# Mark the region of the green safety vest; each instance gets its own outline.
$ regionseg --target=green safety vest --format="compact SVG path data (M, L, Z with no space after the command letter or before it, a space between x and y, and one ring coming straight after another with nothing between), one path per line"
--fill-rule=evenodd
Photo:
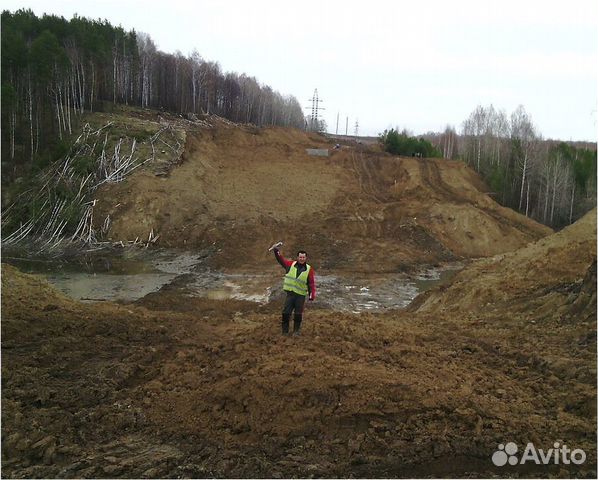
M296 260L289 269L288 273L284 276L283 287L283 291L289 291L305 296L308 294L308 278L311 267L309 264L306 264L306 270L304 271L297 277Z

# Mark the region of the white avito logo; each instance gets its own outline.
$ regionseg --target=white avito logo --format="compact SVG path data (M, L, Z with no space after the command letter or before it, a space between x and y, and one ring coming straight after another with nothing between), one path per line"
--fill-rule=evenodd
M498 450L492 455L492 459L493 463L497 466L504 466L507 462L511 465L514 465L518 463L518 459L515 455L518 449L516 443L510 442L505 445L503 444L498 444Z
M498 449L492 456L492 462L497 466L511 465L524 464L530 462L540 465L557 464L574 464L579 465L584 463L586 459L586 453L581 449L570 450L564 443L561 447L560 442L555 442L552 447L546 451L542 449L536 449L532 443L527 444L522 454L520 460L517 456L518 448L514 442L498 445Z

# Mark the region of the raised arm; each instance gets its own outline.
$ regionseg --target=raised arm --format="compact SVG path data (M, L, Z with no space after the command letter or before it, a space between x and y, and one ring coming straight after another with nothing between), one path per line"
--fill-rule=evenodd
M283 257L278 248L274 248L273 251L276 259L281 266L288 272L288 271L291 266L293 262Z

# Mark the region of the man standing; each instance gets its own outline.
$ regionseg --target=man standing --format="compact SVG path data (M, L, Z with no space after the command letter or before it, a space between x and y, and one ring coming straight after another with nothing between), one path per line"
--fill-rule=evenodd
M292 261L287 259L282 256L277 245L272 248L277 260L286 271L286 275L284 276L283 289L286 293L286 299L282 313L282 335L289 335L289 323L291 314L294 310L294 327L293 336L299 336L300 332L306 296L312 301L316 299L315 274L314 270L310 265L306 263L307 257L307 253L301 249L297 254L297 261Z

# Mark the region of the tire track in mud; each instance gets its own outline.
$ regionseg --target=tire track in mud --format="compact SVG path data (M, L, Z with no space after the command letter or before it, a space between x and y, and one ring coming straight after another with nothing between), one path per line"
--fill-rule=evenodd
M375 184L373 179L365 165L365 160L361 151L359 161L355 156L355 152L351 151L351 169L355 174L358 184L360 192L368 198L377 204L384 204L388 203L378 197L375 192ZM353 211L354 217L362 224L362 232L364 236L370 235L373 222L377 224L370 214L365 217L361 214L359 208L352 199L352 197L347 195L344 201L350 206ZM381 234L381 229L378 228L377 236Z
M363 152L360 150L360 161L361 167L366 177L369 184L370 189L370 193L374 199L380 203L387 203L385 199L383 199L379 196L379 192L377 192L377 184L374 179L371 173L372 168L367 164L372 161L368 158L364 158Z
M434 161L427 159L422 159L418 161L420 175L423 183L434 192L438 192L443 196L448 198L452 203L461 204L471 204L470 201L454 191L442 178L438 166ZM432 164L432 168L430 168L430 164Z
M479 204L473 204L471 200L467 199L442 179L441 173L437 163L433 160L427 159L423 159L419 161L419 170L422 180L430 189L439 193L453 203L461 205L468 205L473 206L497 222L500 229L507 233L507 228L515 229L524 234L529 235L533 238L538 238L538 232L529 227L523 223L514 221L502 215L497 211Z
M375 183L366 164L366 160L363 156L363 152L360 152L359 162L355 157L355 153L351 151L352 168L356 175L360 189L364 194L376 203L381 204L388 203L379 197L376 192Z
M476 207L487 215L488 215L498 222L500 226L507 226L529 235L533 238L537 238L538 234L539 233L529 227L524 223L515 221L502 215L497 211L487 207L477 204ZM440 170L435 162L433 162L434 167L432 170L434 176L445 191L452 192L452 196L458 196L457 192L441 178Z

